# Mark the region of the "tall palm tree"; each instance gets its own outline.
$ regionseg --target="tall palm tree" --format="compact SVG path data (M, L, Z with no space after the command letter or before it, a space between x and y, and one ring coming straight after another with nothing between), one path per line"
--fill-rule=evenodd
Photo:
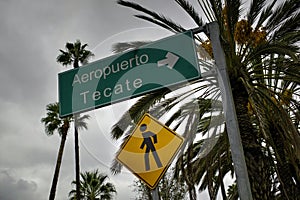
M56 189L59 175L60 168L62 160L65 143L68 131L70 126L71 118L69 117L62 119L59 116L59 104L57 103L51 103L53 104L48 104L46 108L47 112L47 116L41 119L41 122L44 123L45 127L45 131L47 135L53 135L55 131L57 131L61 137L61 141L58 153L55 170L54 174L50 191L49 200L54 200L55 198Z
M117 192L116 191L115 187L112 183L108 182L107 183L108 176L99 172L98 170L93 170L95 171L81 173L80 190L80 199L87 200L109 200L113 198L113 194ZM76 196L76 190L72 190L69 194L70 200L74 200L78 199ZM72 184L76 184L75 180L74 182L73 180Z
M227 68L229 75L239 126L250 182L253 199L270 199L277 198L296 199L300 194L299 188L300 180L300 162L299 91L300 74L299 65L300 14L299 10L300 4L299 0L288 0L279 2L263 0L253 0L249 7L243 7L245 2L238 0L198 0L197 3L205 17L201 18L194 6L186 0L174 0L190 16L197 26L205 26L204 22L217 21L220 28L221 40L225 53ZM185 138L192 139L187 142L190 152L186 152L182 158L182 172L196 170L203 159L195 147L202 144L195 141L196 133L207 134L207 129L199 128L208 119L196 113L203 113L204 107L199 106L205 95L210 98L216 90L208 90L210 86L207 82L200 84L204 80L199 80L194 83L200 85L190 92L200 98L194 98L187 103L191 108L183 115L184 109L170 116L168 123L175 126L184 119L188 120L184 134ZM183 95L170 100L164 98L169 91L161 90L141 98L120 120L113 128L112 133L113 137L117 139L129 132L133 122L137 122L140 116L149 111L153 111L160 106L164 107L163 112L167 112L178 100L182 99ZM212 188L210 196L222 185L221 179L233 168L221 158L226 155L226 161L230 155L230 150L228 145L226 148L216 149L206 155L215 165L203 165L204 173L199 170L198 177L191 179L187 177L186 181L189 186L198 184L205 174L208 187ZM141 12L137 17L154 23L173 32L181 32L187 29L164 16L133 2L119 0L118 3ZM195 35L201 46L211 53L210 41ZM119 166L116 162L112 169L119 170ZM156 110L156 114L159 118L163 114ZM227 133L223 131L219 137ZM196 112L192 105L196 105ZM215 181L209 183L210 179ZM204 64L209 66L209 62ZM288 177L283 175L288 173ZM199 93L200 90L205 92Z
M57 62L62 64L64 66L73 65L73 68L78 68L80 63L81 64L86 64L90 58L94 56L94 55L91 51L87 50L86 51L87 44L81 44L80 40L76 40L76 42L75 43L71 43L67 42L65 46L65 50L58 50L62 53L57 57ZM78 131L78 121L79 115L74 115L74 121L75 129L74 127L75 145L75 170L77 186L77 193L79 197L79 191L80 173L79 152Z
M64 149L65 144L67 136L70 127L70 123L74 120L73 119L72 117L59 118L59 103L55 102L57 103L54 103L48 104L46 108L47 112L47 116L41 119L41 121L44 125L45 127L45 131L47 135L51 136L57 131L61 137L61 141L57 157L56 165L51 187L50 191L49 200L54 200L55 198L56 189L58 181L59 174L62 160ZM87 115L85 115L78 119L80 125L79 128L83 128L87 129L87 125L84 119L88 119L90 117Z

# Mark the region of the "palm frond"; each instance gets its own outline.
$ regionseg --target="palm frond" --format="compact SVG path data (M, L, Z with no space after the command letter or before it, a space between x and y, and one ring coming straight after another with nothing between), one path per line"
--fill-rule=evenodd
M113 175L115 175L121 172L121 170L123 166L123 164L119 162L116 158L114 158L111 165L110 170L111 171ZM124 138L123 136L121 147L123 147L125 144L125 143L129 137L129 134L126 134ZM130 130L126 133L131 133L134 129L135 128L133 125L131 128L130 126ZM119 152L116 153L116 154L117 155ZM121 150L123 148L120 148L120 149Z
M286 0L288 1L284 1L274 9L271 16L270 15L270 19L266 25L266 28L271 32L281 25L281 23L287 19L295 14L299 11L300 3L298 0Z
M279 41L284 40L285 42L289 42L291 44L298 42L299 42L299 37L300 19L300 12L299 12L295 14L286 19L283 23L280 24L280 27L277 28L272 35L272 39L275 40ZM294 37L296 33L299 36L294 38L293 39L289 36L288 40L287 38L286 40L285 38L287 34L292 34ZM293 40L289 41L289 39L291 39Z
M74 44L70 42L67 42L65 46L65 49L73 53L74 49ZM75 43L76 43L76 42L75 41Z
M203 20L201 19L199 15L196 11L194 7L189 2L185 0L175 0L177 4L181 6L184 10L185 12L189 14L189 15L199 27L204 26Z
M83 50L88 46L87 42L86 44L81 45L81 49Z
M73 61L73 60L70 54L69 53L64 51L60 49L59 51L62 53L58 56L57 56L56 60L58 63L62 63L64 67L65 66L70 65Z
M216 21L221 25L223 20L222 14L222 10L223 4L222 6L222 1L219 0L205 0L204 3L200 3L200 0L198 0L199 4L207 17L207 18L211 20L210 22L215 21ZM209 1L209 3L207 2ZM222 25L221 27L223 27Z
M130 2L128 1L118 0L117 3L124 6L129 7L146 14L150 16L151 16L151 18L146 16L141 15L137 15L138 18L141 18L149 21L153 23L159 22L166 25L164 26L172 29L177 32L182 32L186 30L178 24L169 19L162 15L158 14L143 7L136 3Z
M88 128L86 120L90 119L90 116L88 115L84 115L82 116L76 117L75 124L78 129L85 129L87 130Z
M293 45L294 46L297 48L295 48L297 51L298 53L300 49L298 48L297 47L298 47L300 46L296 44L300 41L300 31L292 31L294 32L290 32L286 33L279 38L282 42Z
M259 57L264 58L267 56L272 55L270 54L286 55L290 56L293 60L297 60L298 59L295 53L296 52L298 47L291 45L274 41L275 42L270 42L262 44L258 46L250 52L245 57L245 64L250 64L254 58L258 58Z
M137 123L138 120L148 111L151 106L165 95L169 90L168 88L164 88L160 90L146 95L139 99L121 118L113 127L111 132L112 134L113 139L119 139L124 133L133 123Z
M205 17L207 18L209 22L212 22L216 20L216 16L215 16L213 11L208 0L202 0L204 1L197 0L198 3L204 13Z
M272 3L271 3L262 10L259 18L257 21L257 26L256 24L255 30L256 30L261 27L262 27L266 20L269 19L273 12L272 13L272 9L273 9L275 4L277 1L278 0L273 0Z
M251 3L249 11L247 15L247 17L249 24L253 24L256 20L259 15L260 15L262 10L264 7L266 3L266 0L253 0Z
M119 53L134 49L136 49L151 42L152 41L134 41L130 42L121 42L114 44L113 44L112 48L112 52L115 53Z
M94 54L90 51L86 50L82 50L82 54L79 59L79 62L83 64L81 65L85 65L88 64L89 60L93 57L94 57Z
M50 103L52 104L48 104L46 107L47 112L46 117L42 118L41 121L43 124L44 122L45 130L46 134L49 135L53 135L54 133L54 131L58 130L61 125L62 125L62 121L59 117L59 104L57 103Z
M152 18L152 17L147 16L143 15L133 15L136 17L147 21L157 25L170 31L174 33L179 32L178 29L179 28L173 28L176 27L176 25L171 27L168 25L167 25L164 23Z

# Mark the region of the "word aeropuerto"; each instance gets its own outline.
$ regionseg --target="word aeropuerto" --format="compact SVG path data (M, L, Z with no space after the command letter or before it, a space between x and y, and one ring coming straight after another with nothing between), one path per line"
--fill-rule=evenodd
M77 74L74 77L72 85L73 86L77 84L83 84L93 80L94 79L98 79L99 82L101 78L102 79L106 79L112 74L113 74L117 73L121 71L125 71L128 69L142 65L147 64L149 60L149 56L146 54L139 55L141 56L136 55L133 57L129 59L120 61L115 64L111 64L106 66L102 69L100 68L90 71L89 73Z

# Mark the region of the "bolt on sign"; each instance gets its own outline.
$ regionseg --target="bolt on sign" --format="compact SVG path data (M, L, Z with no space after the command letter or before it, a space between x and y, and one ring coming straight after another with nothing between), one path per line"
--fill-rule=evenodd
M88 64L79 68L70 70L63 72L58 75L60 114L61 117L109 105L113 103L143 95L150 92L166 87L200 78L200 73L193 34L190 30L184 33L180 33L173 36L162 39L146 45L134 50L102 59Z
M138 123L135 128L133 132L126 141L121 148L117 154L116 159L129 169L130 171L147 184L149 188L154 189L157 185L170 165L172 161L178 152L183 143L184 138L179 135L168 127L161 123L149 114L145 114Z

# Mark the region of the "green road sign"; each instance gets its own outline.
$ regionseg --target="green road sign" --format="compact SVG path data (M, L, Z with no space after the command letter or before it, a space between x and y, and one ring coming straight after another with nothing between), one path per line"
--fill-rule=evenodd
M200 77L198 62L192 31L188 31L149 44L141 47L135 50L105 58L86 65L79 68L70 70L58 74L59 90L60 116L62 117L81 112L101 107L124 100L132 98L166 87L176 84L183 83Z

